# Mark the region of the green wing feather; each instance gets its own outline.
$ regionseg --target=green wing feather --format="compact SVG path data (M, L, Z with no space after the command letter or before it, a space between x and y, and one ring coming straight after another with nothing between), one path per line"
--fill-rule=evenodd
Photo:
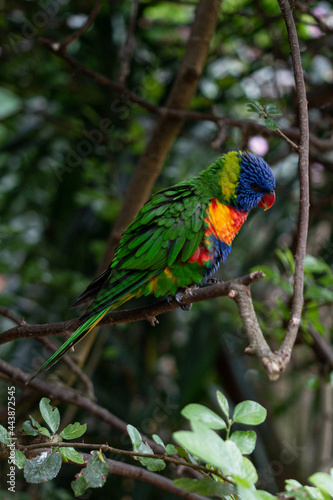
M150 201L146 203L134 220L128 227L123 235L110 268L110 273L108 278L104 283L94 302L82 319L86 319L106 308L115 309L125 297L132 298L138 289L180 258L185 262L196 250L203 238L205 227L204 218L207 205L202 202L197 194L195 185L183 183L172 189L166 189L155 194Z
M209 200L205 202L199 198L195 184L181 183L175 187L166 189L155 194L150 201L145 204L123 235L110 268L93 281L72 306L75 307L94 298L93 303L81 318L82 324L62 346L29 380L33 379L36 375L52 366L73 346L79 341L110 311L118 307L131 298L135 297L141 287L179 259L186 262L196 250L203 238L205 228L204 217Z

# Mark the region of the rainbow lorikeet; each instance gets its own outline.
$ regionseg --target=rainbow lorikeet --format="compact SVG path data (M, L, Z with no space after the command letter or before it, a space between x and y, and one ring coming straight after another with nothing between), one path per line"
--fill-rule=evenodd
M275 201L275 180L270 167L261 157L247 152L229 152L221 157L197 176L156 193L151 198L142 208L123 234L110 267L91 283L73 305L75 307L87 301L94 300L81 319L82 324L61 347L40 369L33 377L56 362L73 346L79 341L108 313L132 298L152 294L157 297L168 294L177 297L177 291L187 286L205 283L226 260L231 250L232 241L247 218L250 209L258 206L269 209Z

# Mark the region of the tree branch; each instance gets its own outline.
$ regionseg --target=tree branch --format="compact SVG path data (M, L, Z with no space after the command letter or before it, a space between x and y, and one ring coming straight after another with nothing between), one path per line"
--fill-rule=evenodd
M176 109L166 106L157 106L152 104L130 90L121 83L113 81L101 73L89 69L84 66L74 58L66 53L58 51L60 44L39 36L38 40L50 50L55 55L61 58L65 61L74 69L76 74L80 74L86 76L101 85L122 95L131 102L138 104L144 109L160 117L179 120L200 121L209 121L219 125L223 124L226 126L242 128L253 134L260 134L267 137L279 135L295 149L295 145L293 141L298 141L300 137L299 129L294 127L290 127L273 131L261 124L251 120L222 117L214 113L207 113L183 109ZM322 151L326 151L332 148L333 144L333 136L327 139L323 139L318 137L311 132L309 138L311 144Z
M133 0L132 12L126 39L120 51L120 64L119 81L121 84L125 84L127 76L129 75L130 69L130 63L133 52L134 51L135 41L134 33L137 19L139 2L141 0Z
M155 114L158 114L158 107L150 103L125 87L123 84L115 82L111 80L101 73L89 69L74 58L66 53L59 50L61 43L55 42L39 36L38 40L50 50L54 54L61 58L65 61L74 69L76 74L81 74L90 78L105 87L122 94L130 101L138 104L145 109Z
M24 453L41 448L73 447L77 449L81 449L100 450L105 453L107 452L130 457L134 459L138 457L143 458L150 458L162 460L168 463L180 466L185 466L193 470L210 475L212 470L203 465L188 462L182 458L177 458L173 456L162 454L157 454L141 453L134 451L115 448L106 444L93 444L81 442L64 442L46 441L46 442L20 446L20 442L18 440L19 447ZM217 469L214 474L230 484L235 485L235 482L223 474Z
M101 420L127 436L127 423L111 413L109 411L88 398L83 396L76 391L68 387L62 387L50 384L39 379L35 379L29 383L29 388L53 400L57 400L74 405L87 411L93 415L97 416ZM9 377L14 383L24 388L28 388L25 384L29 378L28 374L4 361L0 359L0 377L5 378ZM142 434L143 440L149 444L151 448L158 453L163 452L162 448L153 441Z
M186 305L219 297L229 297L237 303L250 344L246 351L251 354L255 353L261 361L270 379L275 380L280 376L283 361L277 353L273 353L266 342L260 329L252 302L250 290L251 284L263 278L265 273L257 271L232 281L219 283L200 288L196 287L186 288L181 297L182 304ZM99 325L126 323L141 320L147 320L154 326L157 322L156 317L161 314L180 307L174 298L172 301L166 300L147 306L130 310L114 311L105 316L101 321ZM8 330L0 335L0 345L18 338L31 337L40 337L74 332L80 324L79 318L63 322L43 325L20 325Z
M109 473L133 478L145 482L183 498L190 500L208 500L208 498L195 493L190 493L185 491L173 484L171 480L165 477L136 466L116 461L111 459L107 459L109 469ZM83 458L87 461L91 458L90 454L82 453Z
M292 349L296 339L300 323L303 304L304 272L304 263L306 252L309 217L309 127L306 91L303 73L301 57L296 27L294 21L292 11L288 0L278 0L279 5L286 25L294 74L299 112L300 139L299 144L299 164L300 186L300 202L298 232L295 259L294 291L291 308L291 314L284 340L279 352L284 362L284 368L290 360Z
M70 334L76 330L80 324L79 318L56 323L42 324L22 324L12 328L0 334L0 345L19 338L42 337L46 336ZM117 310L112 312L107 315L100 321L99 325L114 325L120 323L128 323L142 320L146 320L153 324L157 316L180 307L176 300L171 301L164 300L153 304L129 310ZM240 284L248 286L264 277L264 273L258 271L239 278L235 279L237 280L212 285L200 288L190 288L182 294L182 302L186 305L193 303L220 297L232 296L234 287Z
M25 324L25 322L24 318L18 316L14 313L12 312L8 309L4 307L0 306L0 315L6 317L19 325L21 325Z
M67 48L70 44L81 36L84 32L88 30L91 25L92 25L96 18L100 8L103 0L97 0L91 12L83 26L72 33L66 37L60 42L58 50L61 52L66 52Z

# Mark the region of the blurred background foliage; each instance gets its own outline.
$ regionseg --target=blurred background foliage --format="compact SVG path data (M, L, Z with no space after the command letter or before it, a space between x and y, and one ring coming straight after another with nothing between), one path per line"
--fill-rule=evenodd
M1 304L31 323L50 323L75 317L69 306L94 277L132 174L156 122L157 117L86 77L76 75L65 62L51 54L37 39L41 36L58 42L85 22L94 2L86 0L19 1L1 4L1 75L0 98L0 282ZM262 426L254 458L262 486L273 492L282 489L284 478L292 477L301 481L312 473L332 467L332 366L316 347L313 334L320 334L328 347L332 343L333 261L332 218L333 144L329 145L333 119L333 9L330 1L302 2L295 10L309 100L311 133L320 141L311 145L311 221L306 272L305 311L291 366L276 384L269 382L258 361L242 354L247 343L235 304L227 298L194 305L190 313L179 310L161 316L155 329L145 322L102 328L83 370L92 378L98 403L147 434L158 432L167 442L172 432L185 425L179 410L192 401L214 408L216 387L224 391L233 406L243 399L255 399L268 409L268 421ZM264 333L271 345L278 345L288 320L292 288L293 253L298 219L298 183L297 156L279 136L268 133L263 124L260 134L251 128L251 122L264 122L246 109L251 98L278 106L284 115L276 120L282 128L298 127L290 55L283 21L276 0L224 0L202 79L191 109L239 120L240 126L225 125L221 131L213 121L186 121L155 186L157 190L194 175L225 151L245 148L261 154L272 165L277 181L277 201L270 211L255 210L236 239L230 258L217 275L225 281L247 273L255 266L266 271L267 279L253 286L253 295ZM198 1L140 1L135 32L135 46L126 86L153 104L163 105L178 69ZM87 67L117 81L132 8L131 0L104 2L93 27L69 47L69 53ZM15 366L31 373L50 353L38 340L23 339L1 346L1 357ZM126 478L111 477L103 489L93 491L91 498L138 499L168 499L171 495ZM71 499L70 482L78 468L68 465L53 483L28 487L19 471L17 490L26 491L24 498ZM117 447L128 447L130 441L91 415L62 405L69 422L73 417L88 424L89 442L108 442ZM17 422L23 421L37 404L34 393L17 389ZM7 381L0 381L1 423L6 422ZM46 376L51 382L60 379L65 366L61 364ZM10 320L0 316L1 331L14 325ZM6 463L0 463L1 477L5 477Z

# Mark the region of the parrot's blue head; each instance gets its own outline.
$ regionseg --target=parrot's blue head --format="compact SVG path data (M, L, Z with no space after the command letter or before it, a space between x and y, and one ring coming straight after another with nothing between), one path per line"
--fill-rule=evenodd
M247 152L239 152L238 156L240 163L239 181L236 190L237 207L247 212L252 208L258 206L262 207L266 210L272 206L275 200L275 181L273 173L269 165L260 157L254 154Z

